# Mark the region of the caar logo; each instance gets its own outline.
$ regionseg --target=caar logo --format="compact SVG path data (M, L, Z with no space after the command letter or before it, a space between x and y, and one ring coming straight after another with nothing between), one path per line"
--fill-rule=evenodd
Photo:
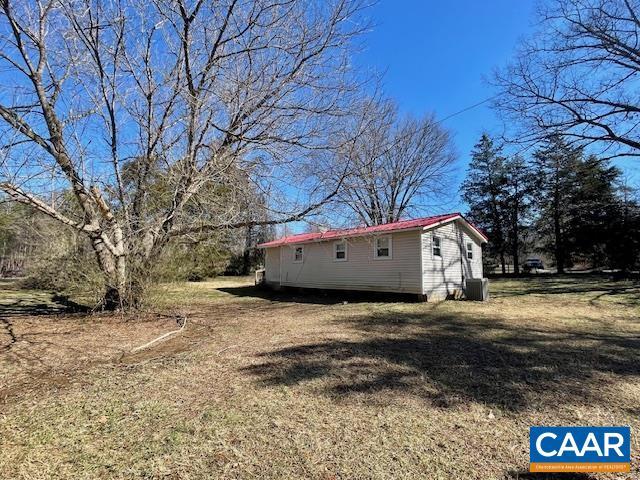
M630 427L617 427L530 427L530 472L630 472Z

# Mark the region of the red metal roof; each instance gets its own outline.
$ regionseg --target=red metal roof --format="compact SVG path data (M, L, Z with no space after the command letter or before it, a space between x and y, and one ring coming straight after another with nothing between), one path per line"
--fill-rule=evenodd
M368 227L360 227L348 229L329 230L325 232L311 233L306 233L288 236L258 245L258 248L278 247L276 246L313 242L353 236L359 236L384 232L391 232L426 227L457 218L465 218L459 213L451 213L442 215L395 222ZM465 219L465 221L487 241L488 240L484 233Z

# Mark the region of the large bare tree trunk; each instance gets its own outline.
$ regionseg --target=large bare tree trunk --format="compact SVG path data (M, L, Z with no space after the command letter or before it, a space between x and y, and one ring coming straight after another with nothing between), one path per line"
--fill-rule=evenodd
M14 200L23 203L88 236L104 279L104 308L125 308L137 305L154 266L172 240L181 236L193 241L224 229L301 220L337 195L349 171L349 162L340 164L340 176L327 178L317 157L330 157L340 119L350 115L353 84L348 60L350 40L367 27L357 22L362 0L339 0L332 2L257 0L248 1L172 0L106 2L101 0L0 0L0 152L2 164L0 188ZM72 204L61 206L46 203L52 183L72 193ZM264 211L250 216L257 197L265 198Z

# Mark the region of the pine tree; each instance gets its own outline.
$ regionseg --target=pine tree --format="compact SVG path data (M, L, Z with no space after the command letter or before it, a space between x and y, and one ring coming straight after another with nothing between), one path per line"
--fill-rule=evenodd
M520 258L519 254L522 243L521 232L524 223L531 215L535 176L531 168L523 158L519 156L515 156L507 159L505 165L505 176L504 201L503 210L505 213L505 218L508 223L507 234L507 244L513 260L514 271L515 275L520 273Z
M483 134L471 153L472 158L468 170L466 179L462 185L462 198L469 206L468 216L477 224L489 234L490 240L487 250L488 257L499 258L503 275L506 271L506 243L505 239L506 223L504 214L505 196L505 188L507 180L505 158L501 155L501 150L487 134Z
M607 261L607 245L616 240L611 235L618 211L619 201L617 192L618 188L618 181L621 174L620 170L612 166L608 162L591 155L582 161L578 168L575 189L571 192L570 215L568 222L568 229L572 237L571 242L574 255L583 260L590 263L592 268L603 266Z
M543 146L534 153L534 168L536 176L536 192L539 210L538 231L546 240L543 248L553 255L558 273L564 273L566 267L571 266L572 236L570 231L575 189L577 188L582 156L582 150L578 148L572 148L560 135L551 135L546 140Z
M621 181L618 190L618 199L616 207L612 211L612 220L608 234L609 240L606 248L608 261L611 267L626 272L640 266L640 191L633 189Z

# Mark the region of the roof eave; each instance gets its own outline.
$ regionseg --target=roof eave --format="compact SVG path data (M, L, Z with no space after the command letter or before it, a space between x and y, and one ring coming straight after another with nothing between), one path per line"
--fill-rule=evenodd
M298 242L282 243L271 245L257 245L256 248L272 248L289 245L296 245L318 243L330 241L337 241L344 238L365 237L385 235L397 232L416 231L421 230L425 227L418 227L399 228L391 230L375 232L354 233L331 237L329 238L320 238L302 241Z
M441 221L428 226L422 227L423 231L427 231L436 228L456 220L462 220L477 237L483 243L488 243L488 238L472 224L468 221L460 214L455 216Z
M338 241L345 238L367 237L391 234L395 232L416 231L427 231L460 219L468 226L470 231L479 239L481 243L487 243L488 239L480 230L471 223L460 213L456 213L447 218L426 226L415 226L404 228L398 228L386 230L370 232L361 232L347 233L324 238L322 237L298 241L276 243L272 245L266 245L262 244L255 247L260 249L275 248L288 245L297 245L310 244L333 241Z

